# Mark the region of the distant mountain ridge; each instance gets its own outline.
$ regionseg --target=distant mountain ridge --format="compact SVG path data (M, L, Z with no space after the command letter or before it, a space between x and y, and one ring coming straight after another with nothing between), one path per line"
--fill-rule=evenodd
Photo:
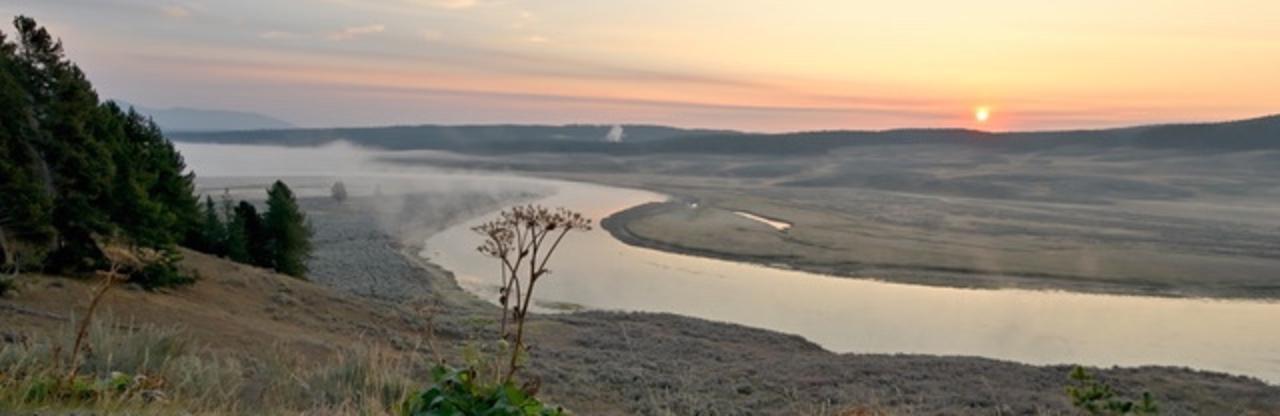
M498 150L504 147L532 150L539 147L551 149L586 147L593 143L606 146L627 147L634 144L657 142L674 138L743 133L726 130L689 129L652 125L602 125L580 124L556 126L542 125L499 124L495 125L427 125L376 127L283 129L254 131L198 132L176 132L168 135L172 139L180 141L237 144L269 144L291 146L315 146L337 141L346 141L363 146L393 150L431 149L436 150L471 150L475 151Z
M197 132L234 131L297 128L294 124L277 118L259 113L227 110L203 109L180 107L161 109L150 108L117 101L124 107L131 106L140 113L150 116L165 132Z
M1280 150L1280 114L1244 120L1210 123L1150 125L1107 129L1017 132L987 132L963 129L902 129L875 131L842 130L769 134L718 130L688 129L648 125L623 125L625 136L621 143L608 142L610 125L570 125L566 126L518 125L441 126L435 125L359 128L305 129L198 133L176 132L168 135L174 140L191 142L312 146L343 140L362 146L394 150L426 149L481 153L570 152L621 154L667 153L752 154L815 154L851 146L943 144L992 147L1005 151L1031 151L1061 148L1098 148L1121 147L1212 152L1263 150Z

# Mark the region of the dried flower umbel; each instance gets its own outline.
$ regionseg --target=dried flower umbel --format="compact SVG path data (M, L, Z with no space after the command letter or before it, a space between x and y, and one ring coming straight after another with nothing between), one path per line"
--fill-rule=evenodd
M591 229L591 220L576 212L563 208L551 209L535 205L525 205L510 208L499 213L498 218L475 227L472 230L486 238L476 249L484 255L498 259L500 263L499 303L502 309L500 333L504 340L508 340L512 346L512 354L503 382L510 381L518 369L518 358L523 352L523 328L536 282L542 277L550 273L547 264L566 235L572 231L586 231ZM514 333L509 331L510 321L515 323Z

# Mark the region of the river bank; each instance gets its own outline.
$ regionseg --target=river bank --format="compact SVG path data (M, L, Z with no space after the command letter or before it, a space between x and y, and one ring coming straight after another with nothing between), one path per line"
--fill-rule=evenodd
M387 156L383 160L405 165L522 172L528 175L650 191L672 196L696 206L674 204L627 217L633 241L719 258L781 266L839 276L946 287L1005 288L1169 297L1280 300L1280 287L1274 279L1280 271L1280 211L1274 210L1280 183L1255 173L1266 168L1251 154L1210 156L1196 159L1134 150L1121 159L1092 154L996 155L970 149L916 147L866 147L824 156L795 157L670 155L622 157L547 154L513 157L438 154ZM729 215L740 211L790 224L785 232Z
M1077 275L1039 272L1000 272L961 265L910 264L877 260L875 255L869 260L854 256L839 257L855 249L807 241L802 237L774 227L767 229L731 217L739 212L704 201L692 203L698 199L677 197L675 201L639 205L619 212L601 220L601 226L617 239L631 245L680 254L755 264L762 266L856 279L868 279L907 284L970 289L1017 289L1114 295L1277 301L1277 293L1271 286L1184 284L1158 280L1132 279L1121 281Z
M1069 366L1034 366L982 358L865 354L835 354L797 336L669 314L591 311L574 313L536 315L529 335L534 345L531 373L541 378L546 396L582 414L829 414L837 409L856 408L916 414L1062 413L1070 408L1063 391ZM1151 390L1167 409L1195 413L1238 413L1244 409L1280 409L1280 390L1246 378L1168 367L1097 369L1097 373L1130 394ZM422 295L442 306L437 317L442 341L464 343L476 336L475 322L496 314L496 308L459 287L450 272L418 256L420 250L414 242L387 233L388 244L361 245L365 250L395 253L403 257L406 276L412 273L424 282ZM342 215L319 215L314 218L351 218L367 210L341 210ZM410 212L425 212L409 204ZM318 221L317 228L332 226Z
M847 411L898 414L1066 414L1071 408L1064 391L1069 366L1037 366L973 357L873 354L834 354L798 336L671 314L588 311L573 313L533 315L528 335L532 350L528 376L542 380L542 397L584 415L726 415L773 414L832 415ZM188 251L182 264L204 276L192 286L155 293L127 290L111 294L102 306L116 321L139 327L173 327L217 363L228 357L246 357L268 369L281 357L304 361L321 373L343 370L341 350L372 349L425 365L438 357L459 365L468 349L492 339L497 308L459 287L452 273L422 258L418 229L409 225L427 218L456 220L485 212L517 199L493 199L490 193L456 193L452 196L404 197L398 215L382 216L362 197L339 204L321 197L301 200L317 232L316 253L322 257L312 261L312 283ZM1169 414L1268 414L1280 410L1280 389L1249 378L1169 367L1141 367L1092 370L1128 397L1149 390ZM93 287L93 282L57 277L23 276L17 296L1 300L8 340L56 336ZM242 409L254 409L249 400L262 400L259 377L274 373L246 373ZM377 273L379 280L371 282L364 272ZM425 373L412 378L425 384Z

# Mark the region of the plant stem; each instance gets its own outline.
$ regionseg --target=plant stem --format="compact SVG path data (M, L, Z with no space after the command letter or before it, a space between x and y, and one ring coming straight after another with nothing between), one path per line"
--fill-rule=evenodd
M94 313L101 300L113 285L119 269L119 264L113 262L103 281L96 289L86 313L79 324L71 353L71 359L69 372L65 380L66 383L72 383L78 372L79 358L80 353L84 339L87 335L89 327Z

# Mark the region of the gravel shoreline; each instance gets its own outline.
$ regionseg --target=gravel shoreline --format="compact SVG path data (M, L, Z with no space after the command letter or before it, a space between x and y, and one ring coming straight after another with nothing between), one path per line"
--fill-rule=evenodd
M794 335L668 314L588 311L535 316L531 324L532 360L530 374L542 380L543 396L580 414L700 415L832 414L849 409L918 414L1064 414L1072 411L1064 392L1068 366L1035 366L983 358L900 355L835 354ZM314 281L385 303L425 297L438 306L437 333L441 340L457 347L485 337L477 323L494 317L497 308L459 288L449 272L417 256L426 235L528 195L405 198L394 223L380 222L375 211L356 198L341 205L320 197L302 200L317 230L315 258L310 264ZM1170 367L1095 369L1095 373L1130 397L1151 390L1167 414L1236 414L1280 411L1280 389L1249 378ZM606 219L601 225L608 227L618 219Z

